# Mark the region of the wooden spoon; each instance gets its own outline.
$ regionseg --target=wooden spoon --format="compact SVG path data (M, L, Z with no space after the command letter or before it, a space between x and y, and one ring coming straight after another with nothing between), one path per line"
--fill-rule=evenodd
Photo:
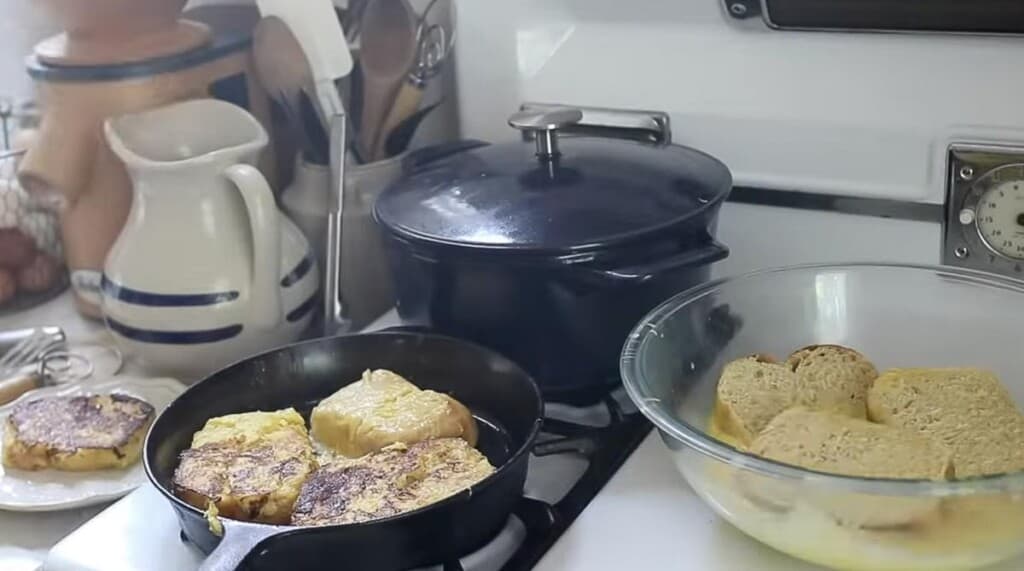
M374 0L365 8L361 28L361 66L363 74L362 112L358 142L362 156L368 161L378 160L377 152L377 142L387 114L391 108L398 90L415 63L417 54L417 16L406 0Z

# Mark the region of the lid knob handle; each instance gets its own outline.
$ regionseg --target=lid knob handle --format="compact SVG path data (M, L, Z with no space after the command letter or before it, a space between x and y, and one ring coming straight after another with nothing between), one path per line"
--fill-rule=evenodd
M512 115L508 121L509 125L524 132L532 134L536 142L537 156L543 159L551 159L559 155L557 136L557 130L579 123L583 117L582 110L574 108L545 109L544 110L530 109L520 111Z

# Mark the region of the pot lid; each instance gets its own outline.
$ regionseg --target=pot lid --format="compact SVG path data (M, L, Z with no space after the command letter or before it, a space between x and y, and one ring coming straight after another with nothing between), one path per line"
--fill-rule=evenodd
M435 150L426 154L444 155L414 167L409 175L383 193L374 207L377 220L390 231L411 241L479 249L572 253L601 249L698 219L705 220L703 213L716 211L731 188L732 179L727 167L713 157L689 148L668 144L658 145L615 138L587 136L558 137L559 132L578 123L582 117L580 109L528 111L515 114L508 123L535 136L535 143L461 144L461 149L446 155Z

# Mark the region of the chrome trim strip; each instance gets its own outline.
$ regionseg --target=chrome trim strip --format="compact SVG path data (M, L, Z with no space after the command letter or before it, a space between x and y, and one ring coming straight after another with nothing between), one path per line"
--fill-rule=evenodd
M829 212L894 219L941 223L945 215L945 207L941 204L931 204L887 199L841 196L799 191L766 189L740 186L735 186L727 199L727 202Z

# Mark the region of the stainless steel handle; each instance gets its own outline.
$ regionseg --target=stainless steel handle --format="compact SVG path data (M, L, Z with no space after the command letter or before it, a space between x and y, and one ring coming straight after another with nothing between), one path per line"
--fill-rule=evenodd
M658 111L636 110L578 106L531 102L521 105L521 112L529 112L535 115L558 111L578 111L581 115L579 119L570 123L562 123L557 127L561 135L584 135L632 140L659 145L667 145L672 143L670 120L668 113ZM524 129L524 136L528 136L537 130Z
M345 167L347 140L345 113L341 112L332 115L330 125L330 154L331 192L329 196L327 249L324 272L324 335L333 335L345 327L345 307L341 298L340 275L342 248L342 225L344 206Z
M557 131L578 123L584 117L581 110L573 108L553 108L544 110L522 110L512 115L508 121L509 125L535 137L537 148L537 156L543 159L550 159L558 156Z

